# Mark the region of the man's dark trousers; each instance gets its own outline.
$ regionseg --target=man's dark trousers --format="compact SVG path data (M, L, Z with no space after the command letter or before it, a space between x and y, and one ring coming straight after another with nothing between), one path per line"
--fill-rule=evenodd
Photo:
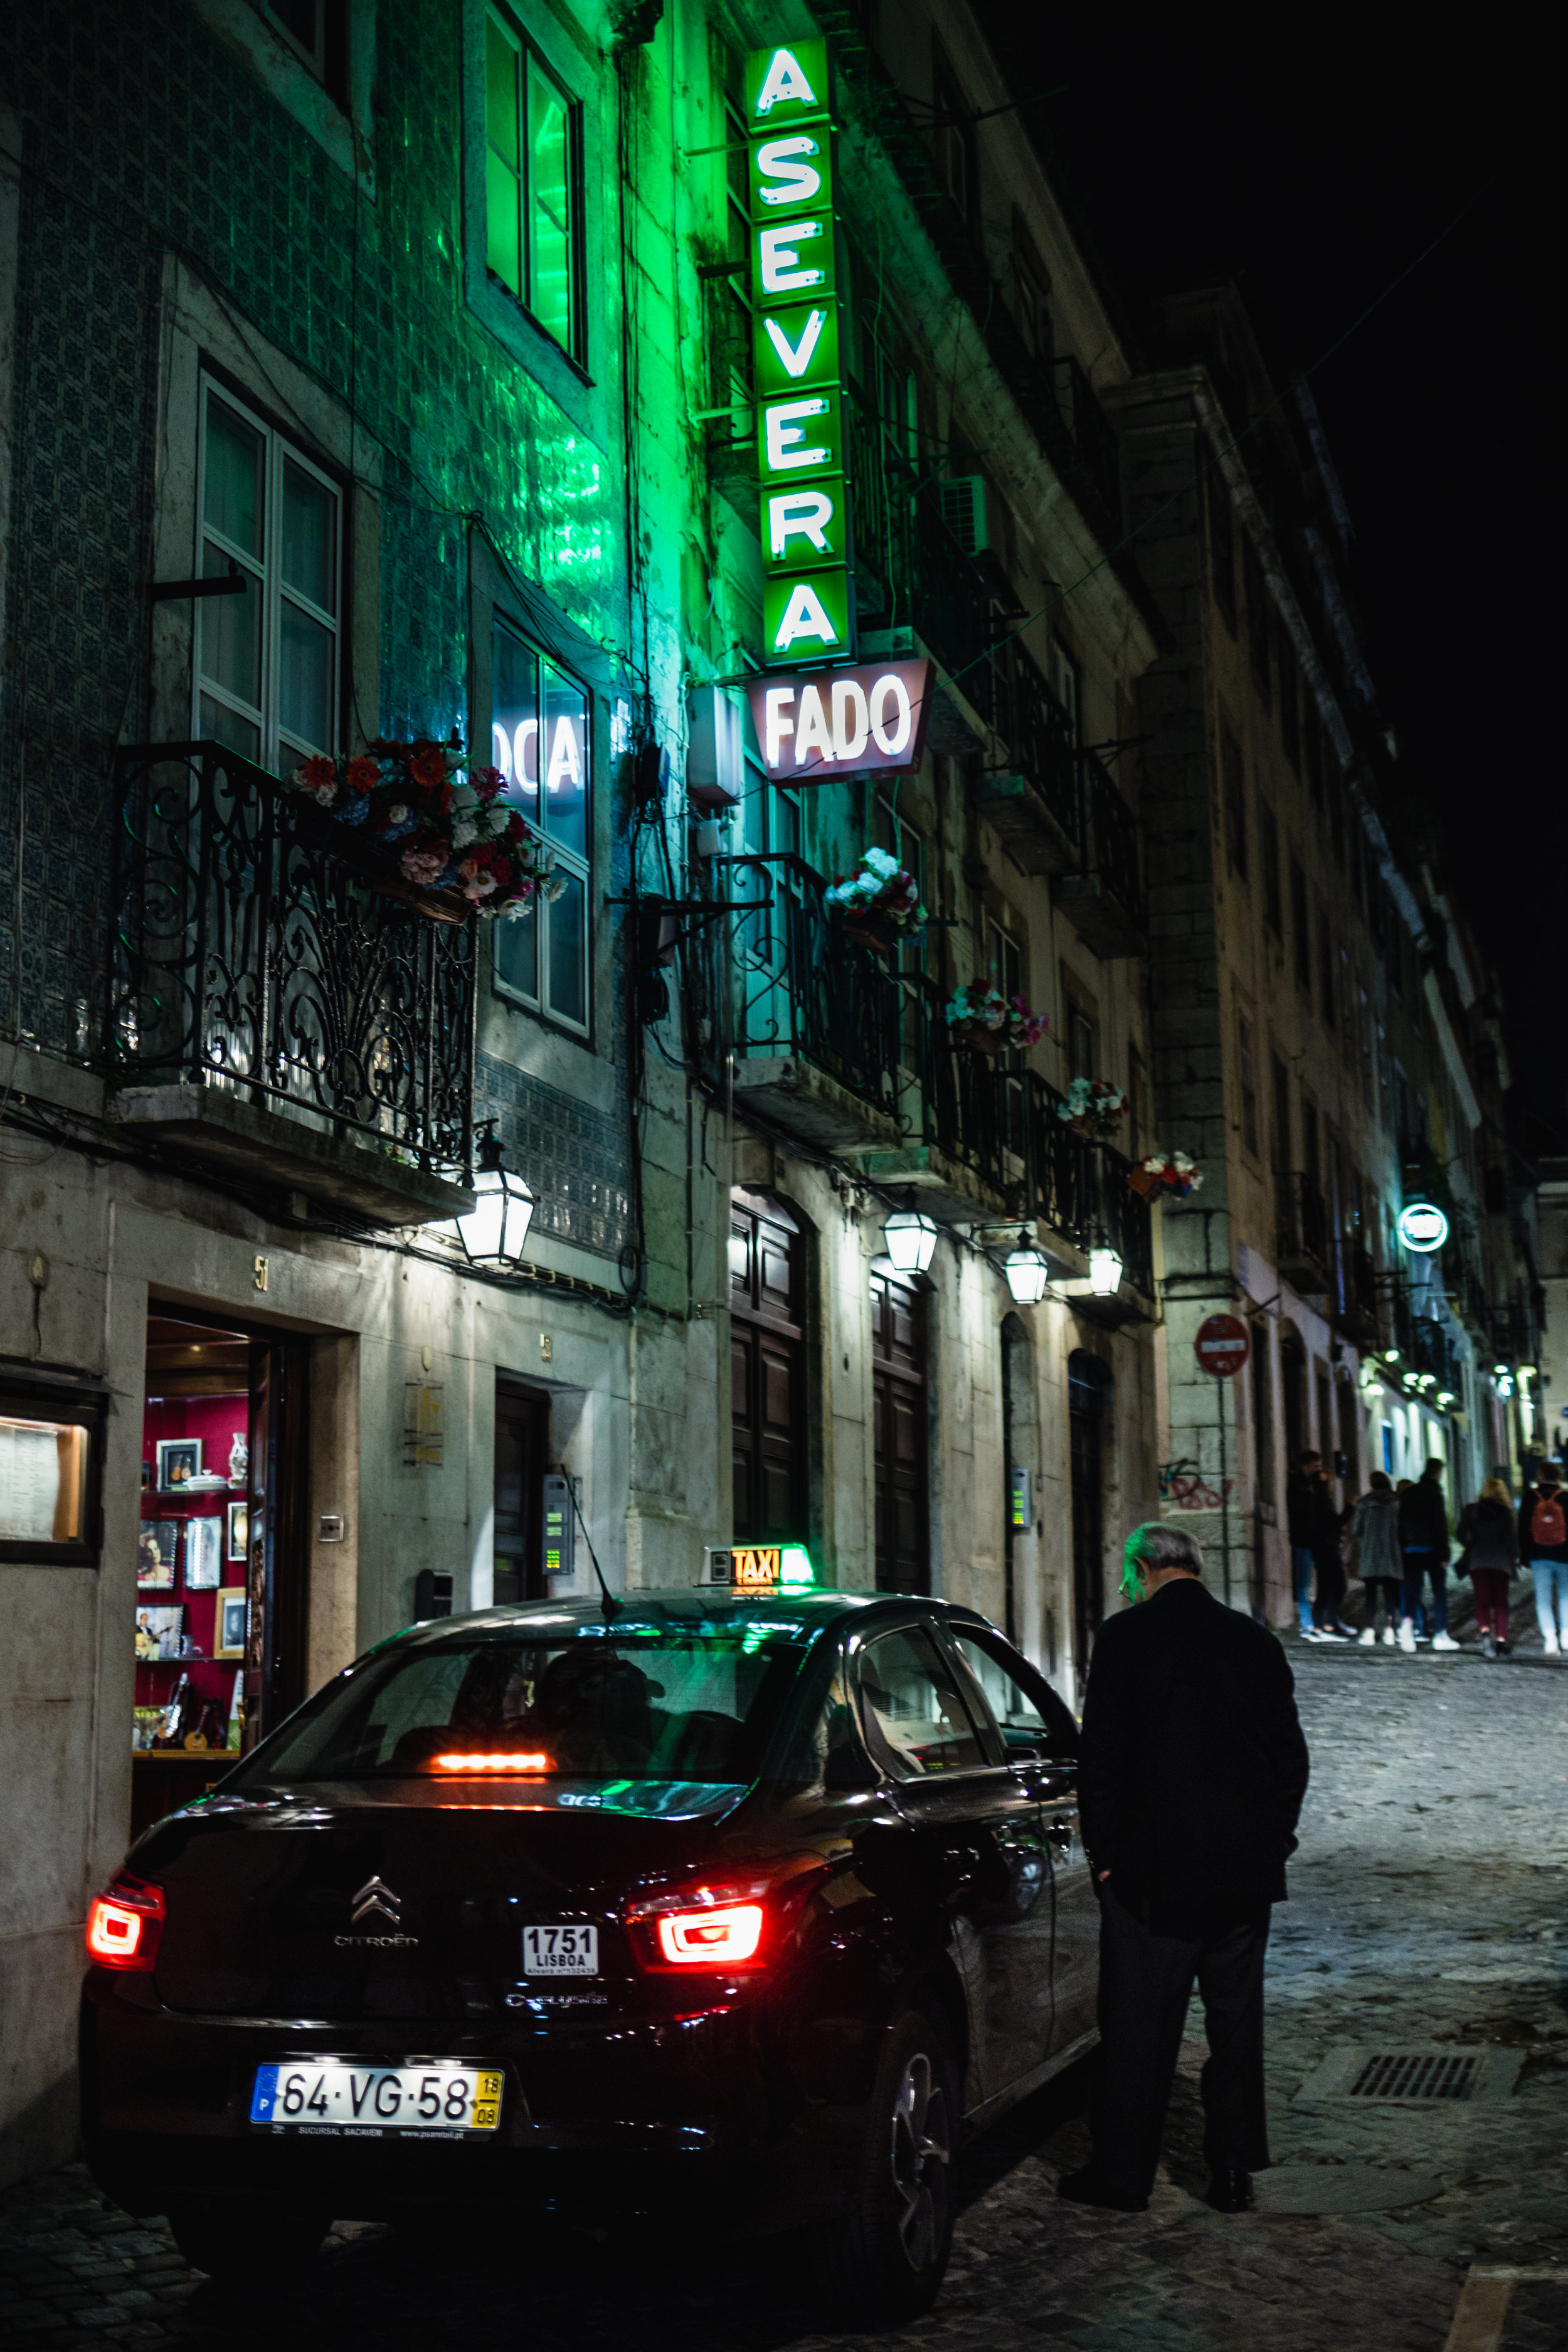
M1131 2198L1147 2199L1158 2167L1165 2115L1194 1979L1204 2001L1210 2055L1202 2073L1205 2155L1210 2170L1256 2171L1268 2167L1264 2074L1264 1959L1269 1927L1267 1908L1244 1922L1192 1934L1155 1933L1102 1886L1099 2004L1100 2069L1091 2116L1096 2166L1113 2188Z

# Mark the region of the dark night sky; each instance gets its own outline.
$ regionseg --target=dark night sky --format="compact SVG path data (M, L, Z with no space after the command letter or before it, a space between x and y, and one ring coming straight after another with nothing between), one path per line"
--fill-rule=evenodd
M1556 142L1526 94L1549 81L1548 58L1507 17L1489 19L1486 47L1461 40L1458 20L1364 9L1348 39L1322 16L1268 12L1218 24L1096 8L1050 11L1014 68L1037 89L1068 85L1042 110L1091 231L1137 324L1141 295L1163 286L1234 276L1278 371L1310 366L1458 215L1458 224L1311 378L1357 532L1355 584L1381 698L1396 730L1403 770L1437 817L1444 870L1502 982L1520 1138L1534 1150L1567 1148L1568 1029L1560 995L1568 923L1568 835L1544 718L1549 633L1557 637L1557 579L1537 551L1557 539L1560 435L1551 421L1545 319L1556 311L1561 260L1546 237L1561 206L1544 162Z

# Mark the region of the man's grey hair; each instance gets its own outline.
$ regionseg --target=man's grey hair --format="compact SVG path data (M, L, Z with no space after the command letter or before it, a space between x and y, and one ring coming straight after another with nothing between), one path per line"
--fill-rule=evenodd
M1200 1547L1190 1534L1168 1522L1155 1521L1142 1524L1130 1534L1124 1549L1125 1566L1156 1573L1171 1570L1184 1570L1201 1577L1205 1566Z

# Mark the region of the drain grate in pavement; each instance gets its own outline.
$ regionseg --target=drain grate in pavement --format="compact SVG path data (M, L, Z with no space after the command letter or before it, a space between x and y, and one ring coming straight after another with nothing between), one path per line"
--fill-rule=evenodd
M1428 2053L1377 2053L1369 2059L1348 2087L1347 2095L1368 2099L1468 2099L1480 2067L1475 2055L1435 2057Z
M1462 2050L1431 2046L1389 2051L1365 2046L1342 2045L1330 2053L1295 2095L1299 2101L1348 2100L1382 2105L1449 2105L1506 2099L1513 2091L1522 2062L1522 2053L1496 2046Z

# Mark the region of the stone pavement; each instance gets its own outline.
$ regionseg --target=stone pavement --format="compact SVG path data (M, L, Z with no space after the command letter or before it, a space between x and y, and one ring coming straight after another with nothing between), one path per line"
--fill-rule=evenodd
M787 2249L696 2255L689 2250L539 2242L521 2229L504 2244L416 2250L373 2225L341 2224L307 2283L227 2295L184 2266L163 2231L108 2208L80 2169L72 2166L0 2198L0 2341L8 2352L117 2347L207 2352L279 2343L431 2352L527 2344L531 2351L842 2352L859 2342L964 2352L1442 2352L1470 2269L1568 2270L1568 1666L1304 1647L1290 1643L1315 1768L1290 1905L1276 1915L1268 2000L1274 2194L1300 2210L1219 2218L1200 2203L1202 2019L1194 2008L1166 2138L1167 2169L1146 2217L1112 2217L1059 2204L1051 2186L1087 2153L1082 2077L1051 2087L969 2151L961 2172L964 2208L947 2288L930 2319L889 2337L834 2334L803 2299ZM1500 2101L1387 2109L1295 2095L1339 2045L1508 2050L1522 2060L1516 2087ZM1568 2284L1549 2275L1512 2286L1499 2352L1561 2352L1568 2343ZM1323 2211L1364 2203L1369 2181L1384 2210Z

